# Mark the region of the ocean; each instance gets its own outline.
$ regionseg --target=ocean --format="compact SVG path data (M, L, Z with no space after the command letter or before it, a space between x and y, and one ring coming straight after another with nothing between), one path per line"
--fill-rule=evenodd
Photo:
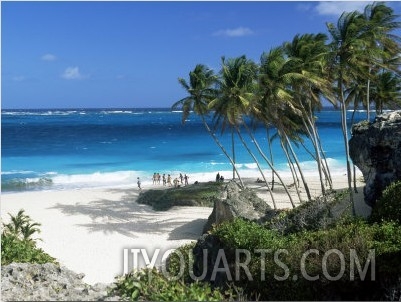
M141 178L143 187L152 184L152 173L171 174L174 179L180 173L189 175L189 182L214 180L217 171L227 179L232 177L232 169L228 160L207 132L198 116L191 114L185 124L181 123L182 112L162 108L148 108L144 109L92 109L2 110L1 121L1 192L11 192L31 190L61 190L91 187L136 186L137 177ZM317 114L317 125L325 153L332 173L344 173L345 169L344 145L341 130L340 111L324 110ZM235 145L237 166L244 177L260 177L256 164L237 138ZM316 172L316 164L302 146L294 147L305 174ZM283 174L289 173L287 163L277 140L273 141L274 165ZM268 155L266 131L262 126L255 130L257 140ZM218 131L217 136L227 150L231 153L231 136L228 130L226 134ZM355 121L365 119L367 114L361 110L355 113ZM269 174L268 165L263 165L263 169ZM247 137L247 142L252 146L252 141ZM348 111L349 119L352 113ZM312 146L306 141L307 146Z

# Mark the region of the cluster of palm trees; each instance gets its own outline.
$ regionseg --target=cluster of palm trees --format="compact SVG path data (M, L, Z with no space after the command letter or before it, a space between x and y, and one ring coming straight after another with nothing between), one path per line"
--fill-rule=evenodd
M316 125L315 112L321 109L323 99L330 102L336 109L340 107L346 159L350 201L353 205L352 174L348 146L348 130L346 111L351 106L356 110L361 106L367 109L367 119L370 120L370 110L372 103L377 113L386 108L395 108L401 104L400 57L400 38L392 33L401 27L392 9L382 2L376 2L366 6L364 12L344 12L339 18L337 24L327 23L328 34L297 34L291 42L286 42L261 55L260 62L256 63L245 56L221 59L221 69L218 74L203 64L198 64L189 74L189 82L179 77L179 82L189 95L175 103L172 108L182 110L182 121L185 122L191 112L200 116L206 129L223 152L233 167L233 178L238 178L240 185L244 186L237 168L233 141L238 138L254 160L266 185L274 206L276 208L273 191L276 176L288 195L290 202L295 206L293 198L279 174L274 167L270 131L274 130L287 159L294 182L298 198L302 201L299 187L302 183L309 201L311 195L293 146L305 147L305 140L309 140L313 150L307 150L317 164L322 194L332 187L332 180ZM266 127L266 134L269 145L267 152L263 149L254 136L254 130L257 125ZM221 144L217 132L230 131L232 140L230 152ZM268 181L259 161L261 158L272 170L271 182ZM212 119L205 118L211 114ZM251 139L246 140L244 135Z

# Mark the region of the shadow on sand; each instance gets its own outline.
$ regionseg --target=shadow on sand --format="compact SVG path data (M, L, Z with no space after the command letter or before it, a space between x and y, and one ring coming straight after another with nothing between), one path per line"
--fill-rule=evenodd
M76 225L88 229L89 232L102 232L106 234L118 233L131 238L136 238L141 233L150 233L160 235L169 234L168 240L195 239L200 236L206 219L197 219L190 221L184 217L180 217L174 214L174 209L167 211L155 211L149 206L136 203L137 191L132 189L122 190L114 189L108 191L112 193L123 193L122 197L118 200L101 199L88 202L89 203L61 204L59 203L48 209L59 210L64 214L69 216L76 215L83 215L88 217L92 220L90 223L78 224Z

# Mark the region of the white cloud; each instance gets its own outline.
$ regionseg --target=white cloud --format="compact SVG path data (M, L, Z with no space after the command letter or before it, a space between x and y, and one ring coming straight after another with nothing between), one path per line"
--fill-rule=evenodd
M62 73L61 77L68 80L81 79L85 78L87 76L82 75L80 72L78 67L67 67L63 73Z
M356 10L362 12L363 12L365 7L368 3L364 1L357 1L359 2L351 1L328 1L326 2L319 2L315 9L319 15L330 15L339 16L344 12L351 12Z
M213 36L219 36L236 37L240 37L252 35L255 33L250 29L246 27L237 27L239 28L230 29L226 29L217 31L213 33Z
M54 61L58 58L54 55L49 53L48 54L44 54L41 58L41 60L46 61Z

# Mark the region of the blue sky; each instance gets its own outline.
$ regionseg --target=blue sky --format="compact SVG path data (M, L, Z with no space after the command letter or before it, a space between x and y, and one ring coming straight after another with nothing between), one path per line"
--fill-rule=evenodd
M85 2L14 2L2 1L1 6L1 105L3 109L12 108L142 107L169 107L176 101L186 96L185 92L178 83L177 77L187 78L189 72L200 62L218 71L220 67L221 57L235 57L243 54L257 62L263 52L293 38L297 34L327 32L325 22L335 22L343 11L362 10L368 2L273 1L197 2L188 1L168 2L144 1L102 2L91 1ZM394 9L396 14L401 14L401 2L386 2Z

